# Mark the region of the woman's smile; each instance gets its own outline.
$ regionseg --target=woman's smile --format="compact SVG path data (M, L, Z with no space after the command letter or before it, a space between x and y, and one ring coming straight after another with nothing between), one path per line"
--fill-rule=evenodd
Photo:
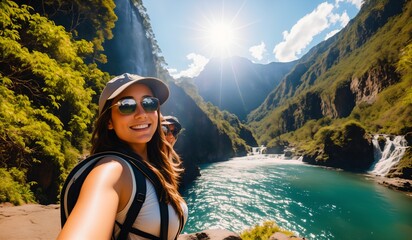
M141 130L148 129L150 125L151 124L137 124L139 125L134 125L130 127L131 129L136 130Z

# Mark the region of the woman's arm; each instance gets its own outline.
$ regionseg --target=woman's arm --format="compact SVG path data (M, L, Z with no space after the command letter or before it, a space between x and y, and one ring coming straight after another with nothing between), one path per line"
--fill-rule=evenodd
M58 240L67 239L74 239L78 240L85 239L111 239L116 213L123 209L131 195L132 184L130 172L124 164L116 160L106 158L101 160L89 174L86 179L83 185L77 202L58 237Z

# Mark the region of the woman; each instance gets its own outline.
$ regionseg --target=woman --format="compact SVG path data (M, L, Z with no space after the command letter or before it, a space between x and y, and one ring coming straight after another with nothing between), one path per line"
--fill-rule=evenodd
M137 154L145 164L160 180L168 207L169 221L167 239L174 239L179 232L180 219L187 220L187 206L178 191L178 178L181 171L179 158L170 145L166 142L164 134L161 129L159 105L165 102L170 94L168 88L161 80L154 78L148 78L126 73L112 79L108 82L99 99L99 115L92 136L92 154L107 151L114 151ZM77 202L57 239L109 239L120 231L116 222L122 223L132 200L132 194L136 187L130 164L114 157L104 157L89 174L83 184ZM132 227L156 237L160 237L160 214L156 192L151 182L146 180L147 186L146 199ZM148 239L134 234L129 234L129 239Z

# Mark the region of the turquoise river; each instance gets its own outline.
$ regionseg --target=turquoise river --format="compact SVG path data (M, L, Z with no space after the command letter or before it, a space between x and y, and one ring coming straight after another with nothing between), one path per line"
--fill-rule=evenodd
M244 229L267 220L273 220L282 228L293 231L298 235L307 239L369 239L373 240L402 239L412 239L412 198L403 193L394 191L380 185L364 174L356 174L307 165L295 160L283 160L274 157L250 156L251 157L234 158L224 162L209 164L201 166L201 176L183 192L189 208L189 218L183 232L188 233L197 232L207 229L223 228L239 233Z

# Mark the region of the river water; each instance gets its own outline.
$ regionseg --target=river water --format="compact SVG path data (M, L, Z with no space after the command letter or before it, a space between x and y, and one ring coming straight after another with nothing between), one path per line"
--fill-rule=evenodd
M238 158L234 158L224 162L209 164L201 166L201 176L183 193L189 207L189 219L183 231L187 233L198 232L207 229L224 228L238 233L249 227L267 220L274 220L280 227L290 230L307 239L383 239L412 239L412 198L402 193L391 190L376 183L365 175L339 171L308 165L296 160L285 160L270 156L253 156Z

